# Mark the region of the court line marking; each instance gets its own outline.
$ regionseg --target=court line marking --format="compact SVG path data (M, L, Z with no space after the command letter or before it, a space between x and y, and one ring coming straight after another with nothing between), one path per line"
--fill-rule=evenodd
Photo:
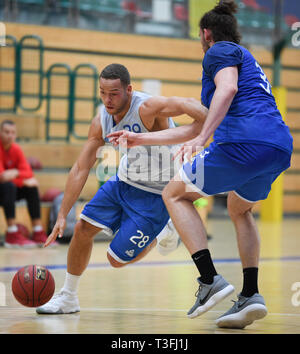
M144 262L142 261L127 265L127 267L145 267L166 266L189 265L193 265L193 261L189 260L184 260L180 261L152 261ZM270 262L274 261L287 262L293 261L298 262L300 261L300 256L287 256L283 257L271 257L261 258L259 263L266 262ZM239 263L241 262L239 258L221 258L219 259L213 259L214 263L222 263L226 264L235 263ZM99 268L106 269L104 268L113 269L108 262L102 262L100 263L91 263L88 265L88 269ZM64 264L44 264L49 270L53 270L66 269L68 265ZM6 267L0 267L0 272L14 272L23 267L24 266L10 266Z
M151 308L116 308L118 307L112 308L89 307L83 308L85 307L81 307L81 311L75 314L67 314L65 315L74 316L79 315L83 313L84 311L97 312L115 312L119 311L124 312L170 312L186 313L188 309L173 309ZM299 314L289 313L274 313L268 312L267 316L277 316L284 317L282 316L291 317L300 317L300 312ZM25 311L30 313L35 309L27 308L8 307L6 306L7 307L2 307L2 310L6 309L23 312ZM217 314L222 313L226 310L209 310L207 314L211 313L215 313ZM53 314L48 316L53 317ZM58 315L56 316L60 316L62 315ZM45 316L44 314L43 317Z
M144 312L185 312L186 314L187 310L185 309L171 309L151 308L98 308L93 307L91 308L81 308L81 311L90 311L101 312L120 311L127 312L125 311L134 312L139 312L137 311ZM274 316L285 316L296 317L300 317L300 312L299 314L287 313L269 313L268 311L268 317L269 315ZM224 311L220 310L210 310L206 313L224 313Z
M130 264L126 267L136 267L159 266L166 266L189 265L193 265L193 262L189 260L184 260L180 261L163 261L165 262L160 261L142 262ZM262 258L259 262L282 261L300 261L300 256L292 256L288 257L283 257L277 258L273 257L267 258ZM213 259L214 263L240 263L240 258L225 258L223 259ZM103 263L90 263L87 268L107 268L112 269L111 265L107 262ZM45 265L49 270L53 270L66 269L68 265L64 264L48 264L50 265ZM12 266L8 267L1 267L0 272L9 272L16 271L24 266Z

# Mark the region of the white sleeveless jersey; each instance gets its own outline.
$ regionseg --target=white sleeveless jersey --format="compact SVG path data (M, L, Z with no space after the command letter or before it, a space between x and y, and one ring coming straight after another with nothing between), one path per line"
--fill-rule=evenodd
M178 169L172 159L172 154L179 148L175 144L168 146L139 146L128 149L119 147L122 156L119 163L118 174L119 179L135 187L152 193L161 194L163 189L166 185L174 176ZM127 130L139 133L148 131L143 124L139 114L139 108L141 104L151 96L142 92L134 91L132 95L132 99L130 107L128 111L121 121L116 125L112 116L107 112L104 105L100 106L101 123L103 135L103 139L108 142L107 136L110 132L122 130ZM169 128L175 127L173 120L169 117Z

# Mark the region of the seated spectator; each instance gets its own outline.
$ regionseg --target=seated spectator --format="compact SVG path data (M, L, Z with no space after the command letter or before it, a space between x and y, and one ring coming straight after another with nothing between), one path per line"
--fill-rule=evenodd
M31 168L26 159L22 150L19 145L15 143L17 133L15 123L9 120L4 120L0 126L0 205L3 207L7 223L7 231L5 237L5 246L11 248L32 248L43 244L47 238L47 236L43 229L41 219L40 203L38 187L38 182L34 176ZM27 203L27 207L31 218L33 231L31 240L25 237L18 229L15 214L15 202L21 199L25 199Z

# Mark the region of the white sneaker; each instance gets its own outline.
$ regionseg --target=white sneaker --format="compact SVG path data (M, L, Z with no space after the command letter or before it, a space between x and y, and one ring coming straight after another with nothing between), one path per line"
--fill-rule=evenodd
M176 230L171 219L169 219L169 220L165 227L164 228L157 237L157 243L156 247L160 254L165 256L166 255L177 249L180 243L180 239L179 235Z
M62 289L61 291L53 296L50 301L43 305L35 309L38 314L66 314L75 313L80 311L79 301L77 295L78 294L72 294Z

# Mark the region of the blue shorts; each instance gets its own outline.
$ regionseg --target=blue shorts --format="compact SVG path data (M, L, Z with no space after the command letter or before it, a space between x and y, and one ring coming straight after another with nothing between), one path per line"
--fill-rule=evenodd
M182 180L200 194L206 196L232 191L246 201L253 202L266 199L271 189L271 185L280 174L290 166L291 154L275 147L261 144L245 143L226 143L218 144L213 142L205 149L195 156L192 162L185 163L179 172Z
M122 181L116 176L109 179L97 192L90 202L86 204L80 216L80 218L100 228L110 232L115 235L109 247L108 251L113 258L122 263L125 263L132 260L148 246L162 230L169 220L169 215L161 196L161 195L148 192L142 190L134 187Z

